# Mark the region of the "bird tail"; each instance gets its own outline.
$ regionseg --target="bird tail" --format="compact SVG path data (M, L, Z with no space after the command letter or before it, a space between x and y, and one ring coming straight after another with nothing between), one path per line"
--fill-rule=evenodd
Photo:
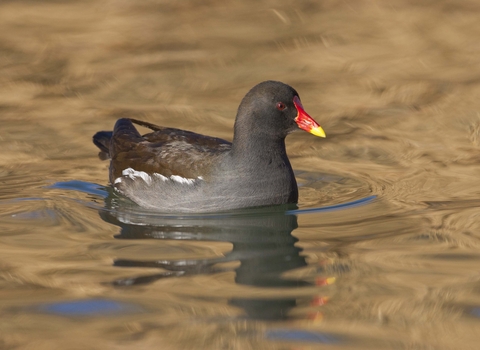
M132 123L132 121L138 122L141 125L148 124L140 121L132 120L128 118L120 118L116 123L114 127L114 131L101 131L96 133L93 137L93 143L100 149L99 158L103 160L111 158L111 151L114 155L119 152L131 149L133 144L143 141L143 139Z
M114 133L111 131L101 131L96 133L93 137L93 143L100 149L99 156L100 159L105 160L110 158L109 150L110 146L110 142Z

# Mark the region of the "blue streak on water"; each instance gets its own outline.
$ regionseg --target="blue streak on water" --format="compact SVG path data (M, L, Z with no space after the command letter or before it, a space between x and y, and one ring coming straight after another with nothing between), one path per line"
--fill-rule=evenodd
M307 342L329 344L336 344L340 342L340 339L330 334L325 333L305 331L293 329L277 329L273 330L268 330L265 334L266 338L273 340L293 341L302 342Z
M53 314L64 316L94 316L117 315L121 313L127 313L136 311L140 311L140 309L132 305L111 300L99 299L91 299L89 300L81 300L61 302L52 303L40 305L37 309L38 311Z
M71 180L73 181L59 182L47 187L48 188L53 189L72 190L86 193L99 196L105 198L108 196L108 192L105 187L97 184L76 180Z
M300 209L287 211L286 214L304 214L311 213L326 212L340 210L349 209L363 205L368 204L374 201L378 197L375 195L367 197L353 201L338 204L330 206L321 207L315 208Z

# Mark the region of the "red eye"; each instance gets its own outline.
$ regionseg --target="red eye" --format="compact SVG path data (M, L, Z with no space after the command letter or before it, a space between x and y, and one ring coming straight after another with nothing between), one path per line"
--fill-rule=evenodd
M286 107L286 105L282 102L277 102L276 107L278 110L283 111Z

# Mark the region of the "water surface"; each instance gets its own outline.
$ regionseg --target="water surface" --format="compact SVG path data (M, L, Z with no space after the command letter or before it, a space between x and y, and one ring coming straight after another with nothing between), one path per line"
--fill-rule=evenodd
M74 1L22 1L0 2L0 290L1 296L0 349L407 349L477 349L480 338L480 180L480 60L480 5L475 1L294 1ZM299 132L287 137L288 152L300 186L299 208L281 207L209 215L167 216L134 208L108 190L108 164L99 160L91 138L96 131L111 129L117 117L129 116L162 125L191 130L230 140L236 109L243 95L258 82L268 79L280 80L295 86L308 113L323 125L327 140Z

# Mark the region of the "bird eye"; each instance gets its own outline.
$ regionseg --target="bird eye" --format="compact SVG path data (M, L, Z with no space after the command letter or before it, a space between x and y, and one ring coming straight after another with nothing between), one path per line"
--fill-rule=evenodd
M286 107L286 105L282 102L277 102L276 107L278 110L283 111Z

